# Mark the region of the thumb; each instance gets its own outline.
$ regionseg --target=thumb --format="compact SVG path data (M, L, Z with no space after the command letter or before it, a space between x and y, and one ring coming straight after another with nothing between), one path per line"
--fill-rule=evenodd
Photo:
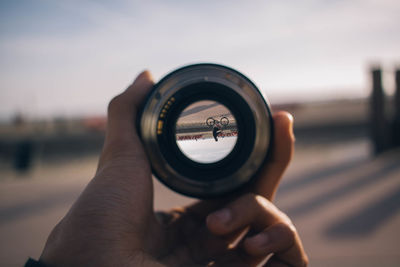
M110 102L108 108L107 135L107 139L119 139L125 135L131 135L135 125L136 113L138 108L153 85L152 77L149 71L145 71L140 74L130 86L122 93L113 98Z

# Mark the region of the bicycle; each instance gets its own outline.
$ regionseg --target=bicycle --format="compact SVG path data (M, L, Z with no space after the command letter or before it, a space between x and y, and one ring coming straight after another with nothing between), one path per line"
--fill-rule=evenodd
M220 119L221 120L215 119L212 117L207 118L206 123L209 126L213 126L218 123L224 126L227 126L229 123L229 119L225 116Z

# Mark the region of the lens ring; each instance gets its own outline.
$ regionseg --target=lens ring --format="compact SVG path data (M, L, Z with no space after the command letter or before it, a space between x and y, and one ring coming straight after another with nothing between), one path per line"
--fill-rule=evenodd
M237 189L250 181L267 157L272 137L272 120L269 107L254 84L239 72L224 66L213 64L198 64L184 67L173 72L165 77L154 86L142 110L139 123L140 133L144 146L152 166L153 172L159 180L174 190L186 195L205 198L219 196ZM195 164L180 151L176 144L174 127L181 111L191 103L201 99L209 99L214 100L226 106L241 122L242 128L239 127L237 143L231 153L225 158L217 163L205 164ZM208 117L206 123L211 128L217 121L222 125L229 125L229 119Z

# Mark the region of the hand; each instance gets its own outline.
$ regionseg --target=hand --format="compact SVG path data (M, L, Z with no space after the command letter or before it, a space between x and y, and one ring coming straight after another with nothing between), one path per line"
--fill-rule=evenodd
M66 215L53 230L48 239L40 259L44 263L51 266L255 266L268 255L274 253L266 265L282 264L278 266L307 266L307 258L298 235L290 219L271 203L279 182L292 157L294 142L292 130L292 118L288 113L281 112L274 114L275 130L272 158L263 167L254 183L247 188L243 194L210 201L200 201L192 205L166 212L155 213L153 209L153 188L150 165L135 129L136 112L148 91L153 85L150 73L146 71L140 74L127 90L112 100L109 105L106 138L96 174Z

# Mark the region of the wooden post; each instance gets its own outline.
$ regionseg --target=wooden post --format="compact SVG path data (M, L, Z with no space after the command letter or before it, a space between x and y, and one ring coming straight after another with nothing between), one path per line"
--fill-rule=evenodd
M374 154L376 155L384 151L387 147L386 125L384 111L384 93L382 85L382 72L380 68L372 69L372 91L370 99L370 117L371 136L374 148Z
M400 146L400 69L397 69L395 73L396 90L395 95L395 99L394 103L395 105L394 110L395 110L393 122L393 145L396 146Z

